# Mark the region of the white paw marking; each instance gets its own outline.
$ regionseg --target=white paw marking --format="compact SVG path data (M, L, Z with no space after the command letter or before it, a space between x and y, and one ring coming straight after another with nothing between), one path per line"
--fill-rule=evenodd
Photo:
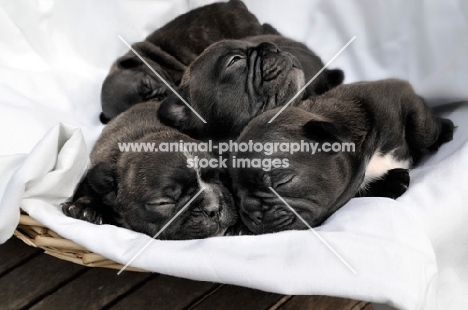
M204 182L201 177L201 170L200 166L196 166L198 167L193 167L196 173L197 178L197 182L200 189L204 187L205 188L204 192L205 196L205 199L208 199L209 201L207 206L205 206L205 209L210 210L218 210L220 202L214 188L211 184L207 183ZM187 159L192 158L193 158L193 154L185 150L184 150L183 154Z
M409 169L411 165L411 161L409 159L403 160L399 160L395 158L393 154L395 150L393 150L389 153L383 154L378 150L373 155L369 161L365 173L365 177L363 183L361 184L361 188L365 188L367 184L376 179L380 178L386 174L390 170L400 168L405 169Z

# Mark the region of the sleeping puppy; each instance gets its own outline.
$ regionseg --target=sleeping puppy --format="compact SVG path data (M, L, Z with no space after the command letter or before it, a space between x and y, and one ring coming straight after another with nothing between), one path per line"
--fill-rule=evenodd
M227 40L213 44L208 48L190 65L183 78L179 91L193 108L207 121L206 125L183 103L173 94L163 101L159 113L161 121L199 139L201 137L219 140L237 137L245 125L253 118L263 112L283 105L293 98L309 79L313 77L323 66L321 59L301 43L276 35L264 35L241 40ZM325 70L310 84L305 93L295 99L293 105L298 103L303 98L323 93L339 84L343 81L343 72L339 70Z
M223 39L234 39L267 33L278 34L274 28L267 24L261 25L255 16L249 12L246 6L240 0L232 0L226 3L217 3L198 8L178 17L150 35L142 42L137 43L132 46L171 86L178 85L183 74L188 65L208 46ZM114 63L102 86L101 99L102 106L101 121L105 123L134 104L154 99L160 100L168 95L170 91L167 87L133 52L129 51Z
M261 168L241 169L231 168L230 171L242 220L251 231L257 234L295 229L307 228L269 188L271 187L313 227L319 225L354 196L371 196L397 198L405 192L409 184L409 169L412 163L412 155L425 149L435 151L445 142L452 140L454 125L450 120L433 116L430 110L407 82L392 79L374 82L363 82L339 86L320 96L303 102L299 107L288 107L271 124L267 122L277 113L278 109L265 112L250 122L239 137L238 142L298 142L315 143L320 149L313 155L310 150L292 154L278 152L268 156L262 153L233 153L239 159L265 158L287 160L288 165L267 171ZM350 143L354 143L354 151L350 148ZM324 152L334 146L331 152ZM339 151L343 147L349 151Z
M198 142L185 135L160 123L157 118L158 102L151 101L134 106L114 119L103 131L91 154L92 167L80 184L71 202L62 204L62 210L68 216L97 224L113 224L153 236L204 186L205 190L159 235L163 239L192 239L223 235L229 226L236 224L237 215L231 195L219 180L219 171L213 168L201 170L187 167L187 159L194 155L200 158L211 158L207 152L160 152L121 151L118 143L153 143L156 147L162 142L169 143L182 141L189 142Z

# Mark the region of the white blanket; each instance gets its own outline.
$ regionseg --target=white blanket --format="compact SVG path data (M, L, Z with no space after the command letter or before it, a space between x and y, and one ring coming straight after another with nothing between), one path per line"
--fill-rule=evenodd
M154 241L131 265L149 270L187 278L235 284L285 294L321 294L346 297L388 304L400 309L468 309L468 225L464 225L468 217L468 104L443 105L444 114L458 125L454 140L411 171L411 184L407 192L396 201L383 198L367 198L353 199L316 230L358 273L353 275L310 231L294 231L258 236L222 237L189 241ZM176 16L208 1L49 1L34 1L0 1L0 194L0 242L7 240L12 234L18 220L20 206L34 218L65 237L124 265L150 240L148 236L108 225L98 226L65 217L57 205L72 195L75 186L87 168L89 151L103 127L98 120L100 109L100 86L112 62L127 50L117 36L121 36L130 42L138 41ZM462 0L436 1L296 0L292 1L250 0L245 2L262 22L269 22L287 36L305 42L327 62L353 37L358 37L330 66L344 69L347 82L394 77L407 79L432 106L468 99L468 3Z

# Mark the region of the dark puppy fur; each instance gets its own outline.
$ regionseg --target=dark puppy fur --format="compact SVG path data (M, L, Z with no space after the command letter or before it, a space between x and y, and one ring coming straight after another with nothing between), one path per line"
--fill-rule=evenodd
M202 238L224 234L227 228L235 224L237 216L231 195L219 180L219 171L215 169L206 169L202 171L187 167L187 158L191 156L202 158L211 158L211 154L200 152L196 153L178 152L121 152L118 143L153 143L157 146L162 142L168 143L183 140L187 142L198 142L185 135L160 123L157 118L158 103L152 101L134 106L110 122L97 142L91 154L92 167L80 184L71 202L63 203L62 210L66 215L98 224L113 224L153 236L204 186L205 190L159 235L163 239L187 239Z
M324 148L324 142L355 143L355 152L319 152L313 155L309 152L278 153L268 156L261 153L238 153L236 158L287 158L290 167L268 171L260 169L230 169L242 220L251 231L258 234L286 230L307 228L268 187L274 188L312 227L320 224L338 209L355 196L381 196L395 199L405 192L409 184L409 172L413 153L424 149L435 151L444 143L452 139L454 126L450 120L433 116L430 110L407 82L396 80L385 80L374 82L365 82L339 86L320 96L303 102L299 107L288 107L271 124L267 123L279 109L265 112L250 122L239 137L238 142L297 142L302 140L317 143Z
M245 125L253 118L263 112L286 104L323 66L321 59L308 49L305 45L278 35L266 35L239 40L228 40L216 43L205 50L189 67L183 78L179 91L193 108L208 122L204 124L176 95L171 95L163 101L159 114L162 121L168 125L175 127L196 138L224 139L237 137ZM343 81L343 72L339 70L325 70L307 88L305 94L299 95L292 105L300 102L301 98L308 97L323 93L339 84Z
M236 39L254 35L279 33L268 24L261 25L255 16L249 12L246 6L240 0L232 0L226 3L217 3L198 8L180 16L148 36L145 41L134 44L133 48L172 86L178 85L185 70L190 63L210 45L224 39ZM161 99L167 96L171 90L130 50L126 55L119 58L113 65L102 86L101 99L103 112L100 117L102 122L105 123L133 105L151 99Z

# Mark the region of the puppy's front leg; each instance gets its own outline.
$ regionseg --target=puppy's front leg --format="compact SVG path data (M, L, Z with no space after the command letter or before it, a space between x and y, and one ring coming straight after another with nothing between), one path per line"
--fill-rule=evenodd
M89 196L74 197L72 201L63 203L60 205L62 208L62 212L66 215L73 218L86 221L95 224L110 224L118 226L122 226L121 223L121 217L109 206L103 203L102 199L96 196Z
M121 218L114 209L113 206L115 195L112 166L105 163L99 163L89 170L83 181L79 184L71 202L61 203L62 211L67 216L97 224L110 224L120 226Z

